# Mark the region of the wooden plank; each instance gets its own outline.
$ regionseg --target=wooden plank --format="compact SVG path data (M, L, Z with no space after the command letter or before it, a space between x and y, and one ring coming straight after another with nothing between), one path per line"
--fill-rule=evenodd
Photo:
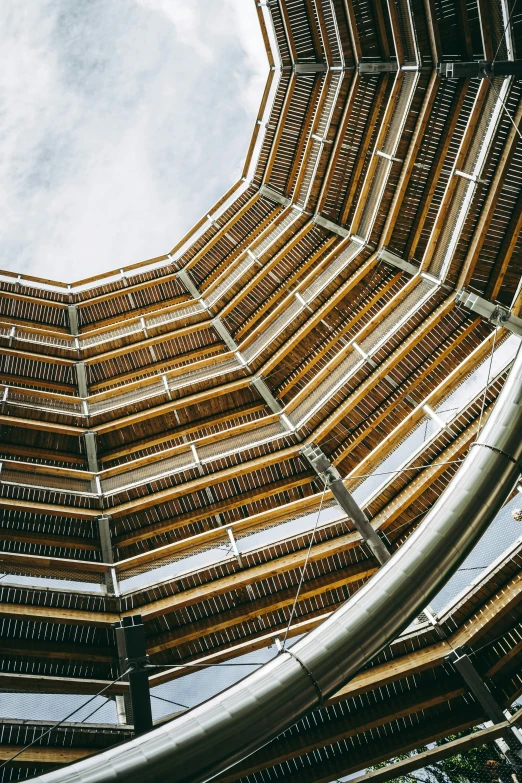
M263 614L274 612L285 607L292 606L296 598L296 587L291 587L248 602L190 624L178 627L176 630L160 634L148 639L147 652L151 655L182 645L199 638L254 619ZM368 561L347 567L303 583L299 596L300 602L340 588L351 583L366 580L378 570L378 564Z
M511 217L507 227L488 282L485 293L485 297L491 301L496 300L502 287L503 281L522 230L522 190L516 199Z
M257 489L209 505L197 511L187 513L151 524L146 527L120 534L116 539L118 546L125 547L143 540L148 540L156 535L173 530L210 517L223 511L230 510L258 501L297 487L312 483L316 477L312 470L265 485ZM270 520L283 520L294 513L306 513L310 509L314 510L318 507L320 496L313 495L282 506L276 506L253 516L238 520L230 524L232 530L241 532L261 528ZM190 550L193 542L196 547L213 538L219 538L226 534L224 529L220 527L155 549L118 562L116 566L123 571L136 565L181 551Z
M87 365L94 365L120 357L136 351L156 345L164 343L170 340L178 339L206 329L213 328L209 319L165 333L134 342L114 349L104 350L100 353L91 356L85 357L83 361ZM221 341L217 338L220 343Z
M267 55L268 61L270 66L275 66L275 62L272 51L269 38L266 27L264 19L263 12L257 1L258 0L253 0L255 5L258 19L260 26L264 44ZM263 101L262 103L262 109L264 108ZM272 67L270 73L273 74Z
M100 547L98 540L91 539L78 536L56 535L45 532L41 533L30 530L18 530L14 528L0 528L0 538L6 541L11 541L48 546L56 546L78 550L97 551Z
M286 410L290 412L306 399L315 388L321 384L346 357L350 353L355 352L355 355L359 355L351 344L347 343L326 363L322 363L323 365L302 389L293 397ZM419 278L413 277L405 283L403 288L393 297L386 301L377 314L361 327L357 335L357 343L360 344L393 310L399 306L404 297L408 295L419 283Z
M413 258L415 254L431 204L434 194L438 186L439 181L460 115L461 109L471 80L467 79L460 81L452 102L444 127L423 192L423 197L414 218L404 253L404 258Z
M295 552L275 558L257 566L253 566L221 578L152 602L140 608L142 617L145 622L192 605L206 599L221 595L231 590L236 590L258 581L270 578L302 566L307 558L308 549L304 548ZM348 547L353 546L360 537L357 533L351 532L333 539L316 544L310 548L308 562L314 562L332 556L343 551ZM124 617L135 613L135 608L122 613ZM361 573L369 573L362 566Z
M310 219L296 232L288 238L284 246L272 256L252 278L242 286L241 290L228 302L222 308L218 314L222 319L235 309L238 305L255 287L258 283L264 279L265 275L273 269L279 262L283 258L309 233L313 230L314 226ZM290 208L285 213L286 217Z
M312 3L312 0L306 0L306 7L308 12L309 22L314 42L315 56L317 62L324 60L329 66L333 66L333 59L328 34L325 21L323 7L321 2ZM317 27L314 12L315 8L319 30Z
M464 60L468 61L473 59L473 46L469 22L467 6L466 0L456 0L455 5L455 11L458 33L457 37L461 48L461 52Z
M111 376L109 380L105 380L95 383L89 384L89 391L91 396L86 398L92 402L94 395L100 394L99 399L118 395L123 389L144 387L147 383L157 382L160 375L171 377L181 374L194 367L207 366L215 361L233 355L225 349L224 343L220 340L219 342L181 354L176 355L175 360L171 358L161 361L151 361L151 363L126 372L118 372ZM141 382L132 383L137 373L155 371L156 375L142 378ZM112 387L107 388L108 383L112 382L116 377L119 382L131 381L131 383L117 388ZM194 358L194 363L177 368L173 365L175 361L186 361ZM206 359L200 361L201 353L209 354ZM168 341L168 332L165 337Z
M344 5L346 13L347 21L356 64L358 64L362 57L362 50L356 22L353 4L353 0L344 0Z
M373 295L369 294L364 300L365 304L350 318L345 323L330 339L324 341L322 345L312 357L306 357L302 364L297 366L297 368L285 381L280 393L280 397L284 397L293 388L297 382L313 368L337 343L361 318L365 314L377 303L382 296L400 280L403 272L399 272L389 279L389 281Z
M246 388L250 385L251 377L246 377L200 392L193 394L147 409L96 425L96 431L100 436L109 432L128 427L132 427L137 423L169 413L221 396ZM3 417L0 416L0 424Z
M286 215L290 208L271 202L269 211L263 219L256 223L256 229L252 236L240 242L231 253L218 263L199 285L200 292L206 299L226 279L245 258L247 249L253 250L258 244L262 242L278 223L281 215ZM228 295L229 289L216 300L215 306Z
M338 465L371 431L392 412L396 410L397 403L401 401L420 385L433 370L437 366L455 350L457 346L469 336L481 322L481 318L475 318L455 339L451 340L441 353L437 353L426 365L423 370L417 373L413 382L405 385L403 389L394 393L393 397L387 404L382 403L378 413L367 418L366 422L362 425L356 438L348 440L345 445L341 445L335 452L334 464ZM433 391L434 399L438 399L438 389ZM411 425L410 421L405 427L404 433ZM448 384L446 379L442 384ZM362 464L361 469L366 472Z
M298 59L297 52L292 33L291 23L286 2L282 2L278 4L280 10L290 55L292 65L296 63Z
M28 351L19 349L20 348L15 349L0 345L0 355L11 356L24 359L28 361L35 361L63 366L72 366L77 363L73 360L55 355Z
M511 126L487 193L487 195L464 262L461 269L457 285L458 289L469 285L482 249L486 240L488 231L500 198L519 140L518 130ZM519 101L513 120L519 129L522 125L522 101ZM497 276L503 277L502 271L505 262L501 262ZM507 250L518 237L511 237L505 250ZM491 147L494 147L495 139L491 140ZM502 241L506 242L507 234Z
M494 58L495 54L495 48L493 44L492 34L493 22L491 15L492 5L491 0L477 0L478 11L483 47L484 59L491 62Z
M380 237L378 247L386 246L390 242L395 228L395 224L402 206L417 155L421 148L424 139L424 135L440 85L440 80L434 70L430 78L408 150L387 216L385 225Z
M170 281L175 281L178 273L174 272L160 277L156 277L143 281L122 287L103 294L99 294L88 298L79 300L76 305L80 309L105 302L150 288L164 284ZM173 298L171 303L187 303L193 299L187 293Z
M278 150L279 145L284 129L285 122L289 112L292 101L293 94L295 89L297 76L292 72L286 92L280 116L279 115L278 123L270 151L263 178L263 184L269 184L270 178ZM283 12L283 17L286 9L285 3L282 3L280 7ZM293 55L292 56L292 61L295 62Z
M252 405L239 406L233 410L224 413L219 415L203 418L189 424L174 428L165 432L160 436L153 438L146 438L131 442L122 448L105 451L99 458L102 463L119 459L146 448L151 448L162 444L174 438L187 436L195 432L208 426L212 427L225 422L232 421L236 418L258 412L262 411L265 407L264 403L256 403Z
M62 571L70 571L72 576L91 573L106 574L112 565L96 561L92 561L45 556L26 553L19 553L2 551L0 554L0 563L4 564L8 567L14 567L31 566L33 570L39 571L51 569L55 572Z
M453 307L454 294L452 294L429 316L425 319L417 329L403 341L399 347L385 360L381 363L367 379L338 406L336 410L325 419L306 440L306 443L317 442L331 431L347 414L351 410L363 399L369 389L374 387L394 367L398 364L417 342L435 326L449 311Z
M380 79L379 85L374 99L365 129L366 131L361 141L357 157L357 162L350 181L341 209L340 223L344 225L347 220L360 184L360 179L366 160L372 138L372 134L379 115L382 109L382 101L388 86L389 74L384 74ZM363 184L363 189L367 179L368 173Z
M205 256L207 252L211 250L219 240L223 238L227 232L231 228L256 204L260 197L260 193L256 192L225 222L209 240L205 242L203 248L196 253L187 263L183 269L188 270L194 266Z
M136 389L142 389L149 385L157 384L161 379L161 375L155 373L154 375L132 382L109 388L91 395L87 398L91 404L103 400L109 400L113 397L117 398L120 395ZM229 351L223 351L218 354L210 350L211 355L193 362L189 364L172 367L173 361L167 362L169 368L162 374L169 378L173 378L183 375L189 371L196 370L217 364L231 358L234 354ZM223 349L223 343L220 342L217 346L217 350ZM134 370L133 378L140 371ZM140 368L141 371L148 368ZM185 354L180 357L184 358ZM204 348L200 353L204 352Z
M0 414L0 424L7 426L25 429L33 429L39 431L53 432L53 433L78 437L83 434L86 430L85 428L78 426L65 425L53 422Z
M360 74L356 70L353 75L348 96L345 102L341 118L333 144L326 172L319 193L317 205L317 210L320 214L324 206L342 148L344 136L348 127L361 80Z
M129 512L134 513L151 507L158 504L214 485L259 469L265 468L271 465L278 464L285 460L298 456L300 448L298 444L265 455L228 468L223 469L209 475L200 477L155 493L135 499L131 501L114 506L111 510L111 516L116 517L123 516Z
M99 475L101 479L116 475L125 475L128 471L145 465L152 464L167 458L175 454L186 453L191 454L190 446L190 442L185 442L158 452L102 470ZM228 429L192 440L199 447L219 442L240 434L254 430L279 421L279 414L272 414L267 416L233 426Z
M120 681L111 685L111 680L72 678L25 674L5 673L0 673L0 689L5 690L10 690L18 692L53 693L96 694L108 686L106 694L128 693L128 683Z
M383 460L383 456L390 453L426 414L422 407L427 404L433 408L437 404L486 358L490 352L494 339L494 333L492 333L450 373L439 383L437 387L422 400L393 430L383 437L377 448L371 450L348 475L357 475L369 473ZM336 454L335 464L339 463L353 448L354 443L350 442ZM477 324L477 319L461 336L460 340L451 343L443 354L447 356L456 346ZM434 363L430 363L419 379L417 379L417 383L428 374L433 366L438 364L443 357L437 356ZM409 386L404 395L410 394L412 390ZM375 422L371 421L371 427L375 427ZM396 405L396 400L391 404Z
M404 72L398 71L395 77L385 110L380 124L375 143L374 150L380 150L385 140L401 90L404 79ZM370 160L366 173L362 187L359 193L354 213L350 227L350 234L357 234L366 204L367 199L377 166L382 159L373 154ZM374 103L375 113L372 118L372 132L376 123L377 117L382 108L379 101ZM342 218L342 223L346 220L344 213L347 207L344 207Z
M268 375L298 344L336 305L340 301L378 264L377 254L373 254L333 293L328 300L315 311L310 317L274 354L266 360L261 369L261 374ZM336 246L332 253L336 255L347 247L349 240L344 240ZM330 253L325 262L330 259Z
M46 503L35 502L28 500L20 500L5 497L0 499L0 508L18 511L25 511L30 513L61 517L84 520L93 519L100 516L100 509L79 508L71 506L57 505Z
M76 468L62 467L56 466L8 459L1 460L4 466L13 470L27 471L36 474L40 474L65 477L76 479L91 480L94 474L89 471Z
M380 56L382 60L388 60L390 56L390 50L386 28L384 20L384 16L382 4L383 0L371 0L371 7L373 11L378 42L379 42Z
M63 746L55 747L47 745L41 746L35 745L26 750L22 750L24 746L10 745L0 745L0 761L5 761L9 762L12 757L16 755L17 757L12 763L15 765L24 765L28 764L43 765L50 765L54 766L59 765L68 764L93 755L104 749L100 748L65 747Z
M0 616L17 620L21 620L41 622L53 622L68 625L88 625L103 628L109 627L120 619L120 615L115 613L89 611L56 607L21 604L0 603Z
M316 75L312 92L306 113L303 119L298 143L294 155L294 160L287 181L287 185L285 189L285 195L290 197L292 192L297 193L306 169L306 164L311 150L312 144L311 133L313 133L321 113L331 80L331 74L329 71L325 76L322 74ZM315 120L311 128L310 126L315 114ZM309 4L311 0L304 0ZM317 98L321 92L321 98Z
M37 304L43 306L48 306L55 309L64 309L67 307L67 303L41 297L17 293L11 291L3 290L1 292L2 297L8 298L16 301L20 301L32 304Z
M430 42L432 61L434 65L442 60L442 48L440 34L435 5L435 0L424 0L424 5L426 16L427 25Z
M442 201L438 210L436 219L432 229L426 250L423 257L421 267L423 271L427 271L447 222L448 215L453 203L453 196L459 182L459 178L453 174L448 180ZM453 168L453 171L463 167L478 124L481 118L489 86L488 80L484 79L480 81L471 113L461 140Z
M9 638L4 635L1 645L3 655L27 657L35 657L50 660L79 660L92 662L115 663L117 659L117 647L112 648L82 644L67 644L60 640L49 642L40 640Z
M236 339L240 339L251 330L254 325L258 322L267 311L271 309L276 301L282 297L289 288L293 288L301 275L305 273L309 268L315 264L318 259L332 248L339 240L338 236L332 235L313 253L302 264L299 269L285 279L271 298L267 298L249 317L247 321L240 327L236 333ZM245 341L245 345L257 336L263 332L266 322L264 322L251 333ZM283 305L287 303L288 299L284 299ZM260 278L257 282L262 282ZM286 246L283 251L286 252Z
M405 64L405 54L397 8L395 0L388 0L387 4L388 8L389 18L391 25L395 51L398 64L401 66Z

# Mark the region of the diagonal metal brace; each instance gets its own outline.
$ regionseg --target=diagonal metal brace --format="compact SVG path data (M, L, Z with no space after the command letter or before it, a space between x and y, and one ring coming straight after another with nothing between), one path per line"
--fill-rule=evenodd
M471 692L493 724L498 724L506 721L506 715L486 683L463 648L458 648L447 655L447 660L451 662L460 674ZM509 748L500 747L504 753L513 753L519 756L522 752L522 737L519 729L514 726L507 729L504 738Z
M301 453L308 461L317 474L331 491L337 502L350 519L382 566L390 560L391 556L385 545L369 522L364 512L359 506L351 494L346 488L338 471L321 449L313 444L308 444L301 449Z

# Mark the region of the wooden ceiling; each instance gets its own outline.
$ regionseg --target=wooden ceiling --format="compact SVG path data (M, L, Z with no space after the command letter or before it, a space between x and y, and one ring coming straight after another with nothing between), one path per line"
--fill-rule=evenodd
M517 58L522 46L521 18L507 1L459 0L273 0L257 9L271 67L242 178L166 256L70 284L1 272L0 319L0 507L3 551L0 605L5 689L94 694L120 673L111 624L123 616L142 613L153 663L220 662L267 645L286 629L309 542L309 530L292 532L283 523L317 513L324 486L300 451L306 443L321 446L353 491L418 428L435 420L432 413L509 334L454 303L462 286L520 312L522 190L521 81L513 77L446 79L437 74L437 63ZM389 474L364 504L366 513L392 551L402 544L453 476L502 387L506 366L480 395L468 400L418 445L398 473ZM289 636L311 628L369 579L379 565L350 522L340 516L320 524ZM288 736L261 753L257 770L280 763L290 742L293 760L328 744L328 738L310 723L306 741ZM426 709L442 734L477 717L460 690L457 723L451 723L435 683L426 681ZM278 767L278 775L293 780L328 780L340 774L314 756L306 776L296 766ZM423 744L427 724L414 720L391 740L388 756L411 743ZM348 722L343 732L367 731L368 713L347 718L334 711L327 720ZM109 517L112 548L101 548L99 516ZM180 676L174 667L154 676L156 684ZM333 497L326 491L325 507L334 508ZM506 701L519 686L506 686Z

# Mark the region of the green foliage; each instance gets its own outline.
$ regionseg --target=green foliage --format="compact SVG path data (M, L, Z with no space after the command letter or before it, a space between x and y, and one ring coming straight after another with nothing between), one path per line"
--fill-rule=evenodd
M522 783L522 769L509 763L494 743L473 749L469 749L449 758L430 764L415 772L405 774L393 779L392 783ZM438 741L435 745L442 746L470 733L462 732ZM423 747L412 752L395 757L394 762L409 758L428 749ZM369 772L386 766L391 762L384 762L366 770Z

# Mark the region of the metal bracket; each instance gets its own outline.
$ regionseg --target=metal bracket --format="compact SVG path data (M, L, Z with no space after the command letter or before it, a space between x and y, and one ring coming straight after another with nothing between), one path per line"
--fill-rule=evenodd
M84 433L84 437L88 467L91 472L97 474L99 471L97 456L96 437L97 433L93 430L90 430Z
M378 252L377 256L379 260L407 272L412 275L416 275L419 271L417 267L399 256L385 247L383 247Z
M275 398L262 376L256 376L249 382L258 392L272 412L279 414L282 413L283 409L279 401Z
M360 62L358 65L358 72L361 74L375 74L389 72L398 72L399 67L397 62L389 61L391 62Z
M234 353L238 351L238 346L234 339L223 322L219 316L212 319L211 323L230 351L234 352Z
M284 206L289 206L291 203L291 199L279 193L269 186L264 184L260 187L259 191L261 195L269 200Z
M294 70L296 74L306 74L325 73L328 69L326 63L294 63Z
M320 213L316 213L313 217L313 223L334 233L344 238L350 237L350 232L345 228L326 218L320 215Z
M201 300L202 296L198 289L190 277L188 271L184 269L177 272L177 276L181 281L190 295L195 299Z
M522 75L522 60L497 61L493 62L488 61L452 62L439 62L437 65L437 73L443 78L488 78L508 76L518 76Z
M78 325L78 316L77 305L69 304L67 307L68 316L70 333L74 336L78 336L79 332Z
M85 364L83 361L77 361L76 364L76 371L78 391L80 398L88 398L88 391L87 378Z
M480 315L495 326L506 328L517 336L522 337L522 319L513 315L509 309L502 305L493 303L485 299L474 293L462 289L457 292L454 302Z

